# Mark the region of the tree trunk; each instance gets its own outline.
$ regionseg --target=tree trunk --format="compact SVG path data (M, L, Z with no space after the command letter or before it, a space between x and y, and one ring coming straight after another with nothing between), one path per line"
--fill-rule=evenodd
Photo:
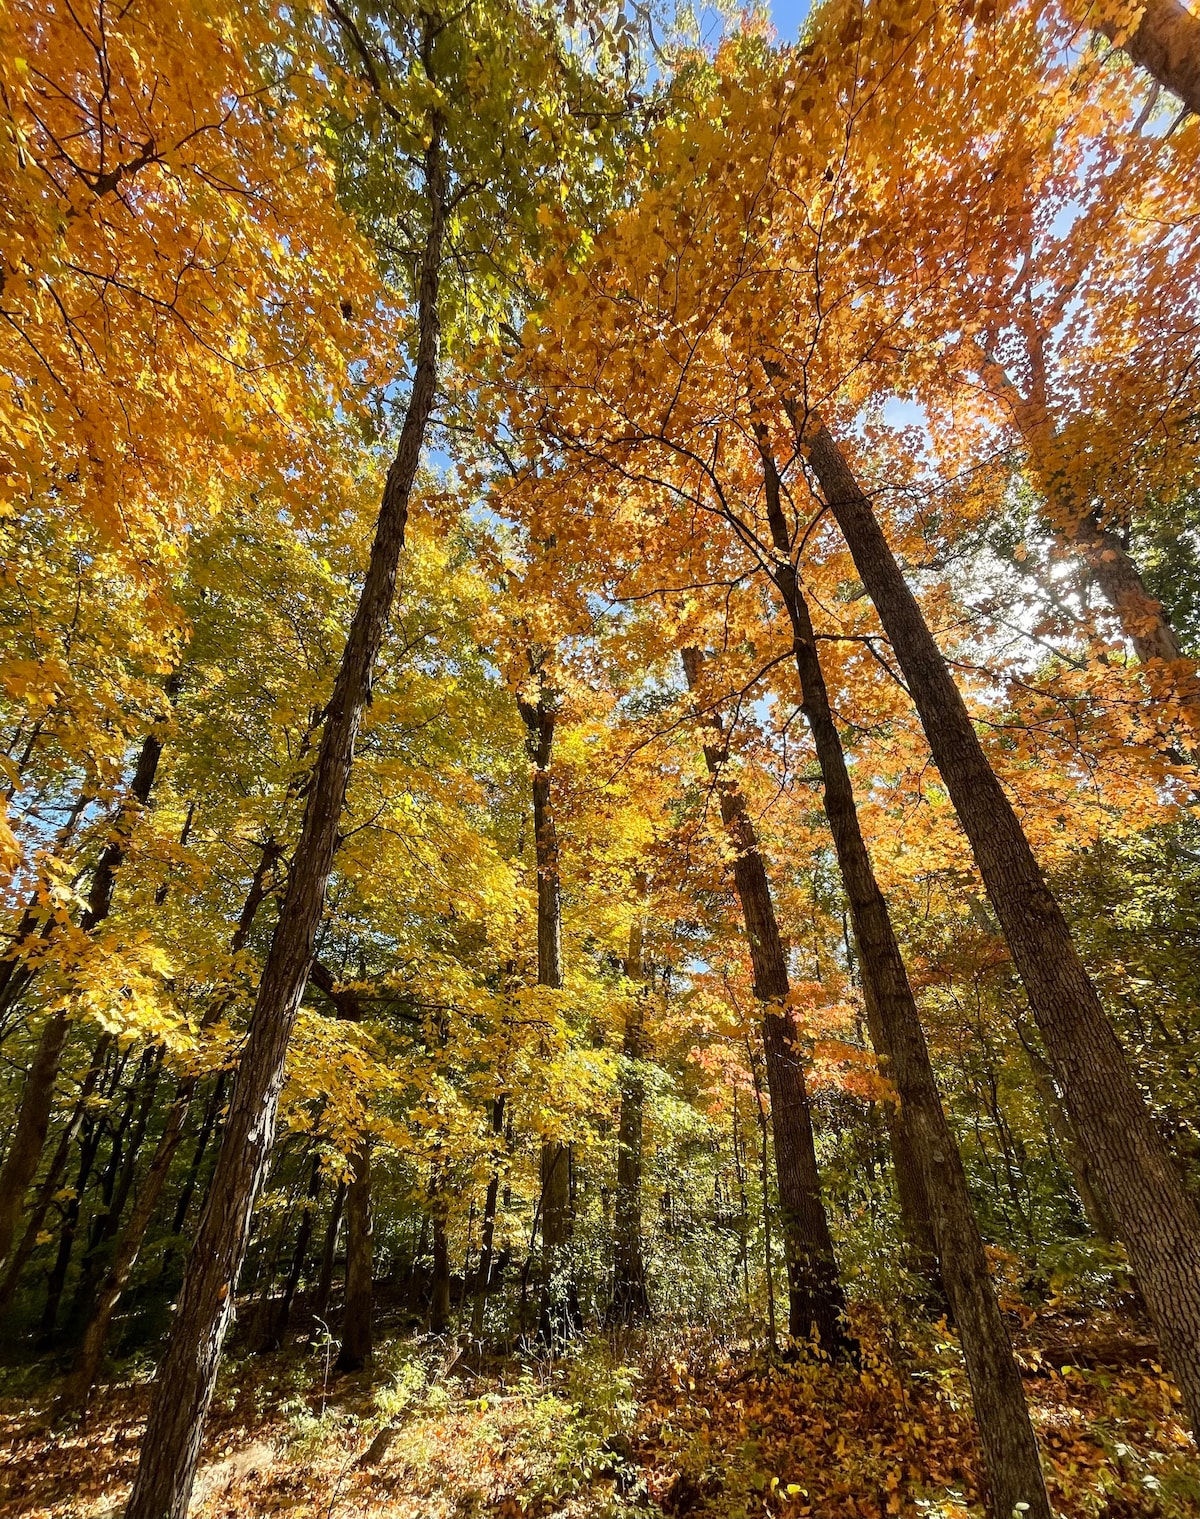
M370 1140L365 1134L360 1140L353 1158L352 1177L347 1190L347 1254L342 1326L342 1342L337 1361L337 1369L348 1372L358 1371L369 1363L372 1355L372 1290L373 1280Z
M819 425L811 448L811 464L903 670L938 767L969 840L1077 1130L1129 1254L1168 1365L1179 1385L1194 1434L1200 1433L1200 1215L1178 1175L1078 953L1058 903L1047 886L1011 804L987 761L964 703L865 496L828 431Z
M1174 94L1192 113L1200 114L1200 16L1188 10L1180 0L1147 0L1137 25L1129 35L1120 38L1121 29L1113 21L1099 20L1099 29L1160 84Z
M1008 1519L1020 1502L1032 1519L1050 1519L1050 1509L1020 1376L994 1293L958 1147L943 1110L921 1023L886 903L876 881L860 826L848 768L829 702L808 609L791 558L792 546L780 500L779 481L772 457L764 450L763 459L772 536L778 554L773 574L791 622L805 717L810 727L822 775L825 805L857 943L868 1015L878 1029L885 1070L896 1086L929 1201L943 1282L958 1329L973 1398L995 1519Z
M643 1127L645 1084L639 1066L645 1055L645 1016L647 992L643 959L643 920L637 915L630 927L624 976L638 988L627 1011L623 1042L618 1129L616 1194L614 1212L614 1279L611 1316L615 1322L629 1324L647 1317L649 1310L641 1226L642 1205Z
M550 768L556 720L557 697L544 678L545 655L530 654L531 673L537 676L539 690L536 705L519 696L517 705L526 728L526 750L531 762L537 882L538 985L561 990L563 983L561 948L561 893L558 846L553 809ZM570 1258L571 1226L568 1146L556 1140L543 1143L540 1166L541 1179L542 1255L539 1312L539 1334L549 1344L558 1343L576 1333L581 1323L573 1266Z
M1137 566L1117 533L1100 527L1093 514L1089 514L1072 536L1072 545L1088 565L1102 593L1116 614L1122 629L1143 664L1155 660L1174 662L1184 657L1176 635L1162 605L1147 589Z
M499 1164L491 1176L486 1193L481 1232L481 1247L471 1325L471 1333L477 1339L482 1337L487 1297L490 1289L494 1259L494 1236L500 1185ZM501 1093L494 1099L492 1113L492 1132L495 1139L499 1140L504 1131L504 1118L507 1095Z
M754 994L762 1005L762 1031L789 1294L789 1334L799 1345L814 1341L829 1357L838 1358L853 1347L847 1332L845 1303L830 1229L821 1194L809 1097L793 1018L785 1002L790 989L786 953L778 925L765 865L744 795L725 772L729 746L718 713L712 712L704 719L718 741L704 743L705 760L718 789L722 821L737 851L733 869L755 976ZM700 679L701 651L688 647L682 656L689 689L694 691Z
M411 494L436 393L439 331L438 289L444 230L445 171L440 112L430 111L431 137L423 160L430 221L420 264L417 361L401 436L387 478L366 576L330 701L283 907L267 958L239 1068L215 1171L181 1292L175 1323L159 1370L136 1478L127 1506L127 1519L185 1519L222 1347L233 1310L236 1280L245 1256L254 1204L267 1170L289 1038L304 993L335 851L357 733L392 607ZM428 72L433 30L427 20L422 51Z
M328 1307L336 1258L337 1244L348 1189L344 1180L339 1181L334 1197L323 1252L318 1282L311 1307L314 1320L323 1323Z
M291 1263L283 1294L272 1318L271 1332L272 1348L281 1346L287 1334L293 1304L308 1262L316 1210L323 1182L321 1159L319 1153L313 1161L308 1188Z
M448 1330L450 1323L450 1278L446 1204L440 1181L434 1188L432 1200L432 1215L433 1265L430 1307L430 1331L434 1334L443 1334Z

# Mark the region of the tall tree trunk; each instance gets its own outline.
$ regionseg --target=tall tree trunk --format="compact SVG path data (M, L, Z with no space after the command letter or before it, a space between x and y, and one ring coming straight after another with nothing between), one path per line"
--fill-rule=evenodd
M450 1276L446 1202L443 1181L438 1177L431 1188L431 1213L433 1256L430 1308L430 1332L443 1335L450 1327Z
M935 760L969 840L1076 1127L1123 1240L1155 1326L1164 1358L1179 1384L1194 1434L1200 1434L1200 1215L1180 1179L1080 957L1058 903L1047 886L1009 800L989 764L958 689L866 498L827 428L818 426L811 448L810 462L891 642L916 705Z
M561 990L563 983L561 948L561 892L558 845L554 818L550 770L556 721L557 697L545 678L545 653L529 654L530 670L538 682L538 698L535 704L518 695L518 707L526 729L526 750L531 762L537 884L538 985ZM542 1259L539 1311L539 1333L547 1343L556 1344L578 1331L581 1321L570 1253L571 1235L570 1187L568 1146L556 1140L543 1143L540 1166L541 1179Z
M337 1361L338 1370L350 1372L357 1371L369 1363L372 1353L372 1282L373 1274L370 1139L363 1134L355 1151L346 1207L347 1235L346 1275L342 1324L342 1342Z
M323 1322L328 1309L336 1257L338 1237L342 1221L347 1191L345 1180L341 1179L338 1184L334 1197L324 1245L318 1282L311 1306L314 1319Z
M494 1247L495 1227L500 1186L500 1170L498 1162L491 1175L486 1193L481 1232L481 1247L471 1325L471 1334L478 1339L483 1333L487 1294L490 1290L494 1260ZM499 1140L504 1131L506 1096L502 1091L494 1100L492 1110L492 1132L495 1140Z
M128 1519L185 1519L223 1342L233 1310L236 1282L245 1254L254 1204L267 1170L289 1038L304 993L337 842L357 733L392 607L411 494L436 393L439 334L438 291L444 232L445 171L442 118L434 107L423 165L430 222L419 267L417 360L405 420L385 486L367 573L329 704L284 903L265 966L240 1063L216 1167L185 1278L168 1347L161 1361L136 1477L126 1510ZM433 23L427 19L421 52L428 73L433 42Z
M763 463L772 539L778 555L772 571L791 623L804 713L811 731L823 780L824 801L857 943L868 1015L879 1032L881 1057L899 1095L902 1116L911 1136L931 1210L942 1278L959 1333L975 1408L995 1519L1008 1519L1020 1503L1033 1519L1050 1519L1050 1510L1021 1380L997 1303L957 1144L945 1117L921 1023L886 903L877 883L860 827L850 776L829 701L809 613L791 557L792 545L780 498L780 484L772 456L764 448Z
M762 1005L762 1028L789 1295L789 1335L799 1344L815 1341L828 1356L839 1357L852 1347L846 1329L845 1303L831 1234L822 1198L806 1077L799 1054L795 1024L786 1001L790 989L786 951L780 933L766 869L744 794L725 772L729 746L718 713L705 718L718 740L703 743L707 766L716 784L723 823L736 849L733 871L753 966L755 996ZM703 656L691 647L682 656L689 687L694 690L699 682Z
M616 1192L614 1212L614 1279L611 1314L615 1322L629 1324L645 1318L650 1313L642 1241L643 1118L646 1086L639 1066L645 1055L645 1017L647 993L643 955L644 924L640 914L631 922L624 975L638 990L629 1003L623 1040L618 1131Z

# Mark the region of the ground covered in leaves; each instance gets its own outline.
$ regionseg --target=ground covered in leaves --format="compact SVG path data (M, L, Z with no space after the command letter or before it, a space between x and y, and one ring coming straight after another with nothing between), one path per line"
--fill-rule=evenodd
M414 1519L676 1516L812 1516L816 1519L880 1519L892 1515L953 1519L980 1513L977 1464L962 1375L945 1331L900 1339L869 1317L859 1326L865 1348L861 1372L777 1360L744 1341L658 1327L626 1340L589 1340L559 1359L471 1360L445 1341L404 1335L382 1345L371 1373L337 1378L322 1344L228 1362L210 1425L193 1514L200 1519L286 1514L302 1519L351 1519L369 1515ZM1120 1326L1090 1324L1086 1339L1065 1340L1063 1325L1033 1325L1021 1353L1038 1431L1051 1464L1051 1492L1056 1509L1071 1519L1200 1519L1200 1472L1181 1424L1177 1399L1151 1358ZM149 1385L135 1370L101 1389L84 1428L54 1421L54 1387L29 1372L10 1374L0 1408L0 1516L87 1519L119 1514L135 1465Z

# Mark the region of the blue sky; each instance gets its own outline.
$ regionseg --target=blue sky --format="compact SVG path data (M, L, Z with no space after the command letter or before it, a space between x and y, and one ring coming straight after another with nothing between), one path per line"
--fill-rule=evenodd
M810 8L809 0L769 0L769 9L777 32L782 42L794 42L797 38L800 25Z

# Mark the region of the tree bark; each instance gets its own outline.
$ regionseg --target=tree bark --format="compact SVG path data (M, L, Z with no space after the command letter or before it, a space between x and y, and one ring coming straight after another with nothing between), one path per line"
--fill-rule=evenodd
M487 1294L490 1290L494 1260L495 1227L500 1186L499 1163L490 1177L485 1199L481 1232L481 1249L472 1314L471 1333L477 1340L483 1333ZM493 1100L492 1117L492 1132L498 1142L504 1131L504 1119L507 1095L502 1092Z
M373 1281L371 1176L369 1136L363 1135L353 1157L352 1176L348 1187L346 1208L347 1240L346 1272L342 1327L342 1342L337 1361L337 1369L347 1372L359 1371L370 1362L372 1354L372 1291Z
M754 972L754 993L762 1007L762 1028L789 1295L789 1336L800 1345L814 1340L829 1357L843 1357L853 1346L847 1332L845 1301L821 1190L806 1078L797 1045L797 1030L786 1001L790 989L786 956L763 858L744 794L727 776L728 743L718 713L709 713L705 720L718 739L704 744L705 761L717 787L722 820L736 851L733 870ZM682 656L689 689L696 689L703 660L699 650L689 647Z
M563 985L561 938L561 890L558 846L553 807L550 770L558 699L545 678L545 653L529 655L531 673L538 678L538 698L535 704L518 695L518 708L526 729L526 750L532 766L532 788L537 879L538 985L561 990ZM582 1324L570 1253L571 1227L568 1145L558 1141L544 1142L540 1160L542 1251L539 1309L539 1335L549 1344L556 1344L576 1333Z
M338 1239L343 1216L347 1190L346 1182L341 1179L335 1192L323 1249L319 1276L311 1307L314 1320L323 1323L328 1307L332 1286Z
M771 533L777 556L772 573L790 620L804 713L811 731L823 780L824 802L857 942L868 1015L878 1029L885 1070L895 1085L929 1201L943 1282L959 1333L972 1394L995 1519L1008 1519L1020 1502L1032 1519L1050 1519L1050 1509L1020 1376L997 1303L957 1144L943 1109L918 1012L887 906L877 883L859 823L852 784L826 690L809 613L791 557L792 546L780 498L780 484L772 456L764 448L763 459Z
M431 1213L433 1256L430 1309L430 1332L436 1334L444 1334L450 1326L450 1277L446 1203L441 1179L432 1186Z
M393 603L411 495L436 394L439 334L438 291L444 232L445 174L442 119L435 107L430 114L431 133L423 164L430 219L419 272L417 362L398 447L387 477L368 568L330 701L283 907L266 962L235 1084L218 1159L181 1293L172 1334L160 1366L137 1474L125 1514L131 1519L185 1519L221 1351L234 1306L234 1290L246 1250L254 1204L266 1173L289 1038L305 989L332 865L358 730ZM426 21L422 58L429 72L434 28Z
M1136 27L1124 38L1113 21L1099 20L1099 29L1160 84L1174 94L1192 113L1200 114L1200 17L1190 11L1178 0L1147 0Z
M618 1130L616 1195L614 1210L614 1276L611 1316L616 1323L631 1324L650 1314L642 1240L643 1119L646 1088L639 1064L645 1057L645 1024L646 994L643 949L644 924L640 915L631 923L624 971L626 978L638 988L627 1012L623 1041Z
M1126 1247L1168 1365L1179 1385L1194 1434L1200 1434L1200 1215L1180 1179L1080 957L1061 909L1045 882L1008 797L989 764L961 696L863 491L826 427L817 424L809 460L900 663L942 777L969 840L1073 1120Z

